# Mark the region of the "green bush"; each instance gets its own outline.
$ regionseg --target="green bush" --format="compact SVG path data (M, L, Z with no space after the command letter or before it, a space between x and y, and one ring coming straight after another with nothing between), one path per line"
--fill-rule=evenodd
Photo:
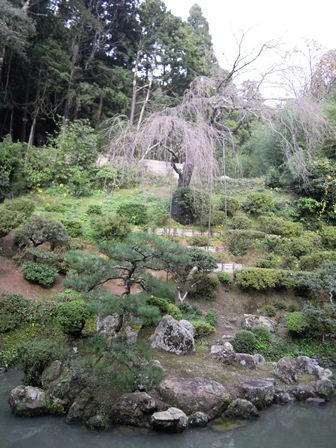
M209 245L209 237L206 235L197 235L192 238L191 243L192 246L204 247Z
M271 317L277 316L276 315L276 308L272 305L268 304L270 305L266 305L264 309L266 316Z
M211 276L204 272L196 271L193 276L192 282L193 286L189 293L190 298L197 300L215 300L216 296L216 290L219 285L219 281L218 281L217 277Z
M275 216L269 217L271 216L260 216L260 226L261 230L268 234L273 234L282 236L287 237L294 237L299 235L301 231L301 226L297 223L290 221Z
M50 287L55 284L56 277L58 270L55 268L46 264L38 263L30 261L26 261L21 267L21 271L25 279L33 283L36 283L42 286Z
M7 135L0 143L0 191L2 192L18 194L23 192L26 187L26 178L24 175L24 154L26 146L26 143L22 142L13 142L11 136Z
M58 246L64 245L69 241L69 237L65 228L63 224L57 221L53 220L46 219L40 216L34 215L29 219L24 222L23 227L22 233L22 237L27 239L35 246L41 245L45 242L50 243L51 249L54 250Z
M327 226L323 228L322 233L322 240L324 245L330 249L336 249L336 227L332 226Z
M308 322L303 312L297 311L292 312L286 313L284 317L287 328L290 333L297 335L301 335L305 334L308 329Z
M232 278L231 278L230 274L229 274L225 272L219 272L217 275L217 277L220 283L224 285L228 285L232 282Z
M287 309L287 305L283 302L278 300L279 301L275 302L274 307L279 310L285 310Z
M24 217L21 213L11 210L9 210L2 205L1 207L0 205L0 238L5 236L10 232L17 227L23 222L24 218Z
M93 204L89 205L87 211L85 212L89 215L102 215L102 206L97 204Z
M252 328L254 329L250 330L252 331L257 339L257 342L268 343L271 341L271 334L268 328L263 325L259 325Z
M257 339L254 333L250 331L246 330L242 330L237 332L231 342L236 352L241 353L247 353L252 354L255 352L257 341Z
M215 332L215 327L213 326L209 323L205 321L199 320L193 320L191 322L194 327L195 331L195 338L201 338L207 336L212 333Z
M209 210L209 199L208 194L200 190L190 188L189 186L184 188L177 188L174 192L172 198L172 203L171 212L173 219L184 225L189 225L197 222L204 225L208 222Z
M41 383L40 379L43 371L52 361L62 358L63 352L59 345L56 342L48 340L34 340L26 343L19 347L17 353L17 363L23 371L25 384L40 387Z
M63 332L67 335L74 337L78 337L80 336L85 325L86 320L90 317L90 313L88 305L82 300L73 300L68 302L59 303L56 308L57 321Z
M253 249L256 245L256 240L263 238L264 234L260 232L252 230L232 230L229 232L228 247L230 252L234 255L245 255L249 250Z
M296 203L297 213L300 218L305 219L309 219L313 218L314 219L318 218L319 215L323 208L323 204L320 202L310 197L301 197Z
M126 217L120 216L107 215L97 219L94 223L94 227L95 233L96 238L105 240L112 239L116 239L121 240L125 238L131 230L131 228L128 222Z
M229 227L233 229L240 230L246 230L251 228L253 224L251 220L247 216L243 215L236 215L238 216L234 216L229 223Z
M312 271L315 269L319 268L322 263L326 261L336 261L336 250L335 252L331 251L317 251L319 252L314 252L310 254L305 255L300 258L300 269L308 271Z
M127 202L119 206L117 210L117 214L125 217L130 224L139 225L146 224L148 220L146 207L144 204L138 203Z
M155 296L151 296L149 302L150 306L151 305L157 306L162 314L167 314L171 315L174 319L179 320L183 319L182 318L182 313L180 309L177 306L165 299L156 297Z
M246 199L243 205L243 209L250 214L255 215L261 215L269 213L273 210L274 206L274 202L272 198L269 194L257 192L249 194Z
M28 218L31 216L35 209L35 205L33 201L27 198L18 198L6 201L5 200L4 207L8 210L10 210L18 213L22 215L26 218Z
M216 309L209 309L209 310L205 316L205 321L211 325L211 326L216 327L218 319L218 317Z
M315 339L334 339L336 336L336 312L335 307L331 306L324 306L323 308L319 308L309 304L304 307L303 312L304 318L307 323L307 329L306 331L307 335Z
M227 220L227 219L224 212L223 211L214 209L211 214L211 226L214 227L221 226L225 224Z
M68 219L64 219L63 221L62 219L62 224L63 224L66 230L70 237L75 238L82 236L83 233L82 224L79 220Z
M278 273L275 269L255 268L246 268L235 273L236 282L239 287L243 289L254 289L259 291L263 291L269 289L276 288L279 284L279 278Z
M29 302L21 296L17 295L6 294L2 294L0 297L0 333L4 333L16 329L26 319L28 312L29 306Z
M231 217L235 215L241 208L241 203L239 199L239 198L234 197L230 196L226 198L226 202L227 212L228 217ZM222 197L220 201L219 209L224 212L225 212L225 197Z

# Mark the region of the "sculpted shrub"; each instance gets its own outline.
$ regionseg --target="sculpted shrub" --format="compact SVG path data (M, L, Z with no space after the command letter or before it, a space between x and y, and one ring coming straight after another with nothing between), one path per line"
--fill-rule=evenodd
M240 230L246 230L252 227L252 221L247 216L243 215L236 215L238 216L234 216L229 223L229 227L233 229Z
M267 216L261 216L260 219L260 226L261 230L268 234L272 234L279 235L285 237L294 237L299 235L301 231L301 226L297 223L290 221L274 216L271 217Z
M317 251L319 252L314 252L310 254L305 255L300 258L300 269L308 271L311 271L320 267L321 264L326 261L332 261L336 262L336 250L335 252L331 251Z
M227 213L228 217L232 217L233 216L240 210L241 210L241 202L239 198L233 197L227 197L226 200ZM219 208L221 211L225 211L225 199L226 198L222 197L220 203Z
M19 326L26 318L29 305L28 301L21 296L17 295L2 294L0 297L0 333L4 333L13 330Z
M195 331L195 338L201 338L207 336L212 333L215 332L215 327L208 322L200 320L194 320L190 322L193 324Z
M82 236L83 232L82 225L80 221L78 220L69 219L65 219L63 220L62 221L62 225L63 224L66 230L70 237L75 238Z
M308 329L308 322L303 312L297 311L293 311L295 312L286 313L284 317L287 328L290 333L297 335L301 335L305 334Z
M20 214L27 218L31 216L35 209L35 205L33 201L29 199L25 198L17 198L7 201L5 201L4 206L7 210L11 210Z
M272 198L269 194L259 192L249 193L243 205L243 209L247 212L252 215L261 215L266 214L271 212L274 207L274 202Z
M98 239L106 240L113 239L123 240L130 233L131 229L126 217L120 216L107 215L99 218L95 221L93 226L95 231L96 237Z
M242 270L237 272L236 272L235 276L237 284L240 288L245 289L254 289L259 291L263 291L269 289L276 288L279 284L279 277L277 271L272 269L260 268L246 268Z
M336 227L332 226L326 226L322 231L322 240L324 245L330 249L336 249Z
M23 227L22 236L29 240L35 247L40 245L46 242L50 243L51 249L54 250L57 246L61 246L67 243L69 239L67 232L63 224L57 221L46 219L42 217L38 216L32 216L30 219L25 221Z
M57 272L58 272L57 268L45 264L28 261L22 264L21 271L24 278L32 283L36 283L42 286L50 287L54 285L56 278Z
M232 278L231 278L230 274L229 274L225 272L221 272L217 274L217 277L220 283L224 285L228 285L232 282Z
M193 237L191 241L191 245L194 246L204 247L208 245L209 245L209 240L208 236L204 235L197 235Z
M237 332L231 342L236 352L241 353L246 353L253 354L256 348L257 340L255 335L253 332L246 330L242 330Z
M59 325L64 333L75 338L80 336L85 325L86 320L90 317L90 311L88 305L84 301L80 300L75 300L71 301L58 304L56 308L56 318Z
M139 203L135 203L129 202L130 203L125 203L120 205L117 210L117 214L122 216L126 218L128 222L135 225L139 225L146 224L147 222L147 215L146 206L143 204Z
M252 230L233 230L229 232L228 247L230 252L234 255L245 255L247 252L255 247L255 241L263 237L264 233Z
M219 282L217 278L218 277L210 276L205 272L200 272L196 271L193 277L192 281L193 285L189 294L191 298L195 299L213 300L216 298L216 290L219 285Z
M11 210L6 209L3 205L1 206L0 207L0 238L5 236L10 232L17 227L23 222L24 218L24 217L21 213Z
M177 306L165 299L156 297L155 296L151 296L149 302L150 305L153 305L159 308L160 312L163 314L167 314L171 315L174 319L179 320L183 319L182 318L182 313L180 309Z

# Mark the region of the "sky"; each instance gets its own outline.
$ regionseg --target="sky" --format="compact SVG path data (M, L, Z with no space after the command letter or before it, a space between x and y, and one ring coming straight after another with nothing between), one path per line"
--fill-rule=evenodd
M336 33L335 29L336 5L336 0L237 0L196 0L203 12L208 21L215 51L217 57L223 67L229 67L235 57L237 47L235 39L239 38L242 31L247 32L245 50L247 54L258 47L263 43L271 40L277 43L277 49L266 54L255 65L255 72L244 76L251 78L257 77L258 73L267 71L269 67L283 62L285 52L294 48L299 49L292 58L291 62L306 67L308 63L307 48L305 44L306 40L315 40L321 47L320 51L336 48ZM194 4L195 0L164 0L168 8L176 15L186 19L190 8ZM269 90L271 96L274 92L274 87ZM275 83L274 77L270 84Z

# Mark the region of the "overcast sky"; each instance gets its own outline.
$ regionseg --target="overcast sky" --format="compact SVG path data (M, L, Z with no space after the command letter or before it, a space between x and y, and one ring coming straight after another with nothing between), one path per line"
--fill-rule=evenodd
M200 6L209 23L211 33L216 54L222 66L229 66L235 54L236 45L235 44L234 35L238 36L240 30L250 30L248 35L246 52L266 41L277 40L282 42L282 50L296 47L304 48L304 40L316 40L325 50L336 48L336 0L276 0L198 0L197 2ZM196 0L164 0L167 6L174 14L186 19L190 8ZM270 55L257 64L257 71L263 71L269 63L275 61L276 56Z

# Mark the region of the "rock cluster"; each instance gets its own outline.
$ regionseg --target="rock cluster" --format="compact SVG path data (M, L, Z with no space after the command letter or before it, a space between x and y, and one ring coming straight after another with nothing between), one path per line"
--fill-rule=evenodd
M211 346L210 352L217 360L223 364L232 364L236 362L241 365L249 369L256 369L259 365L263 365L266 361L262 355L258 354L253 355L244 353L236 353L231 343L226 341L223 345L215 345Z

